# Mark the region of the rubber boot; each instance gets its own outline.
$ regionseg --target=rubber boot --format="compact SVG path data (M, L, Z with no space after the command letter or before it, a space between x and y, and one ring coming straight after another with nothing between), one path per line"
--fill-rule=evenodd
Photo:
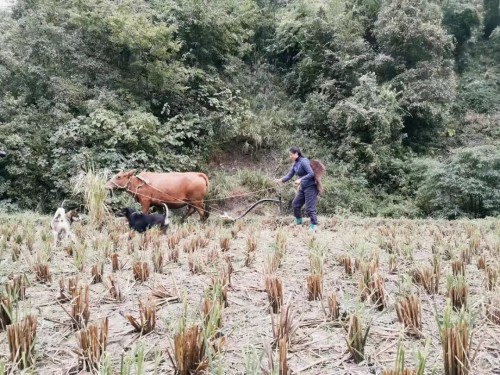
M295 218L295 224L297 225L301 225L303 222L303 218Z
M311 224L309 228L309 232L312 233L314 233L316 231L317 227L317 225L315 224Z

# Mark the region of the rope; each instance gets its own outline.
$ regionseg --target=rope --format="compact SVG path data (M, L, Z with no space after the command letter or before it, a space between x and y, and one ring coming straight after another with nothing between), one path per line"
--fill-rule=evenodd
M261 192L268 191L276 189L275 187L271 187L269 188L265 188L254 191L249 192L236 195L232 195L221 197L214 198L210 199L205 199L202 201L206 202L210 202L222 200L232 199L245 196L254 195ZM172 196L170 197L174 197L167 193L165 193L156 188L147 180L139 176L133 176L135 177L146 184L146 185L163 194L166 194ZM139 186L140 187L143 185Z

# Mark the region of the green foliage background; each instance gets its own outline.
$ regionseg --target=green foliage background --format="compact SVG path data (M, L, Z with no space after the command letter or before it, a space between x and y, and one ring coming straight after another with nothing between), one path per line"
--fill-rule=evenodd
M482 217L499 214L500 65L499 0L327 0L127 0L123 1L95 0L20 0L0 18L0 147L10 152L0 163L0 206L4 209L26 208L49 212L71 193L71 179L89 165L105 169L132 168L160 171L200 169L224 179L207 166L215 152L239 148L265 159L272 152L284 152L293 143L303 147L308 155L322 159L328 166L325 194L319 204L323 214L346 210L367 215L402 216ZM289 165L277 163L275 169L284 172Z

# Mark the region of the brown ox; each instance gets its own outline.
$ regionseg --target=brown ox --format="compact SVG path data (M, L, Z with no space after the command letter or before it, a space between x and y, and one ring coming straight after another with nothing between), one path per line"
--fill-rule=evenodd
M124 190L135 198L141 206L144 213L148 214L151 206L161 207L164 202L169 208L174 209L182 208L187 205L188 209L183 218L183 220L197 211L203 221L208 218L208 213L205 209L204 202L205 197L208 191L208 178L205 174L196 172L188 172L182 173L178 172L166 173L143 172L136 176L136 170L131 170L118 173L107 182L106 188Z

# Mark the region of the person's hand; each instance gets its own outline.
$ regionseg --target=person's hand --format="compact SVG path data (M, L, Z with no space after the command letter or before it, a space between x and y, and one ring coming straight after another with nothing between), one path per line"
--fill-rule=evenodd
M280 184L282 184L282 180L280 179L275 179L274 182L279 185Z
M294 185L297 186L299 186L301 181L301 179L298 179L294 181Z

